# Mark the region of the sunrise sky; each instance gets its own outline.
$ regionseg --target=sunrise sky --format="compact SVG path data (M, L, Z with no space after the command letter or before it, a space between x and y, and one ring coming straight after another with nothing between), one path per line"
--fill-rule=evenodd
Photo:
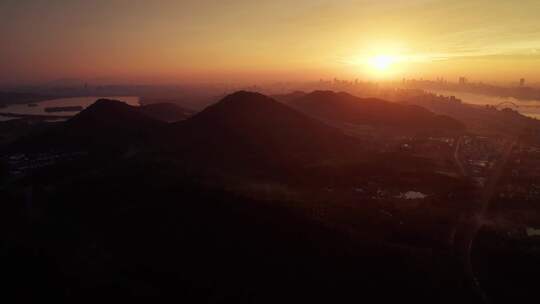
M0 5L0 83L52 81L61 78L77 78L90 79L102 77L114 80L148 82L243 80L298 80L331 77L354 77L369 79L412 77L425 78L444 77L453 79L461 75L480 81L514 81L523 76L532 82L540 80L540 0L505 1L489 0L385 0L274 0L270 1L236 0L119 1L1 0Z

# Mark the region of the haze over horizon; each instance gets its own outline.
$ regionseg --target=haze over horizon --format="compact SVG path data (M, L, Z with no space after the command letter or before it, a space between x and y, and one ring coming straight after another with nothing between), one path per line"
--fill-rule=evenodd
M7 303L95 303L107 298L129 303L140 298L199 304L342 303L488 304L540 303L537 284L540 267L540 0L85 0L0 0L0 266L3 285L0 290Z
M540 24L537 20L540 2L529 0L512 3L508 1L425 0L393 1L343 0L339 1L315 0L289 1L281 0L257 2L241 0L233 1L110 1L8 1L0 3L1 28L0 84L12 84L45 82L63 78L95 79L100 78L121 81L156 83L169 83L177 81L248 81L304 80L331 77L343 77L375 80L408 77L443 77L454 80L461 76L481 81L514 82L523 76L529 82L540 81L537 72L540 66Z

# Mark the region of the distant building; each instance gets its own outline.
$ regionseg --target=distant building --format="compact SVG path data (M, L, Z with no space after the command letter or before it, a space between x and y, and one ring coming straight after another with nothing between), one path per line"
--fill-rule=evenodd
M459 77L459 84L461 85L465 85L467 82L467 78L462 76L463 77Z
M522 88L525 84L525 79L523 78L521 78L519 83Z

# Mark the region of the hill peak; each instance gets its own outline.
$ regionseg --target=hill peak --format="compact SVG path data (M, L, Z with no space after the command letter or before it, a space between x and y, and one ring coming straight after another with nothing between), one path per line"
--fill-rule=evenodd
M105 99L100 99L66 122L68 126L75 127L102 128L114 126L123 128L129 125L145 125L156 124L157 121L139 112L138 108L127 104L119 100Z
M119 100L113 99L101 98L97 100L91 105L88 107L103 106L112 106L117 105L115 106L124 105L128 105L124 102Z
M257 92L243 91L238 91L229 95L228 95L221 100L215 105L225 105L229 106L234 105L250 106L251 105L265 103L274 102L274 100L267 96Z
M193 116L191 120L209 120L215 122L219 121L223 122L227 121L235 124L241 121L245 122L249 121L254 124L259 124L265 121L279 121L291 116L295 117L301 114L285 105L280 103L269 97L259 93L243 91L241 91L228 95L218 102L208 107L201 112Z
M254 170L271 171L277 168L291 168L317 162L349 153L357 148L356 144L338 130L297 111L290 107L262 94L241 91L227 96L218 102L184 121L176 123L171 130L174 140L168 141L165 149L171 151L175 158L204 160L211 168L236 171L241 170L250 171Z
M78 120L82 118L93 116L108 117L113 115L117 115L122 113L134 111L134 107L131 106L123 102L118 100L106 99L98 99L98 100L83 110L72 118L71 120Z

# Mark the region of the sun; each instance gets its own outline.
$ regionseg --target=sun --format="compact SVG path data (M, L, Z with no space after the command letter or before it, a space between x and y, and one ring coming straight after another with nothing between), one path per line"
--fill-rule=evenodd
M381 72L389 70L393 64L396 60L393 56L385 55L377 55L367 59L369 64L373 69Z
M408 57L398 51L383 51L360 54L350 58L346 61L355 71L359 70L367 76L373 78L377 79L390 78L400 74L406 67L409 61Z

